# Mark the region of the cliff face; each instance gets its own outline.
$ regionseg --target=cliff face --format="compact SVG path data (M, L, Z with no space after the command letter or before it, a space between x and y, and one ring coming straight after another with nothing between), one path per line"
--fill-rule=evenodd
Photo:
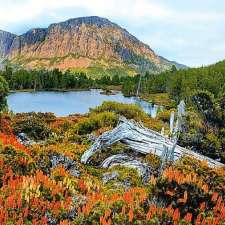
M11 33L0 30L0 59L3 58L4 58L9 54L11 46L12 46L12 43L16 36L17 35L11 34Z
M47 29L33 29L20 36L12 35L8 33L9 38L0 38L0 43L3 43L4 46L2 55L8 55L8 57L12 62L21 64L26 67L42 67L53 68L57 67L61 69L76 68L90 67L101 61L102 66L108 66L112 64L121 67L125 65L136 71L145 70L151 70L155 72L162 71L169 68L173 64L168 61L163 60L153 52L153 50L133 36L124 29L104 18L96 17L86 17L82 18L71 19L65 22L50 25Z

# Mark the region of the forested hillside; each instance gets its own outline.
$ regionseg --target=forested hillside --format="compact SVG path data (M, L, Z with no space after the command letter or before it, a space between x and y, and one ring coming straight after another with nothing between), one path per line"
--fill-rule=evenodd
M211 66L177 71L174 67L171 71L166 72L159 75L154 75L147 73L141 79L141 96L144 98L148 98L147 96L153 93L157 94L162 93L166 93L177 103L181 100L185 100L186 103L189 109L186 126L186 133L181 137L180 144L184 146L189 147L206 155L225 162L225 61L223 61ZM128 83L124 84L123 89L124 93L128 95L133 95L136 93L137 83L137 78L131 78Z
M142 94L155 93L160 93L165 92L170 94L172 98L178 101L181 99L185 99L187 101L194 91L203 90L211 92L216 98L222 95L225 91L225 60L214 65L208 66L207 67L193 68L182 70L177 70L174 66L171 71L167 71L158 75L154 75L147 72L142 78L141 86L141 90ZM128 94L131 94L135 92L134 85L137 85L136 79L134 79L133 84L131 80L130 84L125 87Z
M104 75L98 78L94 79L88 77L85 73L81 72L77 72L67 71L63 72L55 69L51 71L43 70L29 70L22 69L18 70L14 70L10 67L6 67L6 69L0 73L7 81L11 90L24 90L24 89L43 90L62 89L60 90L79 89L92 88L103 87L109 85L120 85L130 78L128 77L119 77L118 75L112 76L114 77L104 76Z

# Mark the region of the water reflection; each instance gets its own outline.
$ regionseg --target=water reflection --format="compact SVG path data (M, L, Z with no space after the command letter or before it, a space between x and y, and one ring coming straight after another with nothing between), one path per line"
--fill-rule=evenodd
M135 98L135 104L137 104L139 106L148 114L153 118L155 118L156 117L158 112L161 111L163 111L163 107L158 105L149 103L145 101L141 100L137 98Z
M100 94L101 90L92 89L94 90L82 91L56 92L48 92L44 91L36 92L19 92L10 94L7 99L9 107L9 109L16 113L27 112L52 112L59 116L65 116L76 113L83 114L88 112L90 108L93 108L100 105L105 101L115 101L123 103L135 104L139 105L142 109L152 117L156 117L158 111L163 109L157 105L154 105L147 102L139 99L135 97L124 97L120 91L114 95L106 95Z

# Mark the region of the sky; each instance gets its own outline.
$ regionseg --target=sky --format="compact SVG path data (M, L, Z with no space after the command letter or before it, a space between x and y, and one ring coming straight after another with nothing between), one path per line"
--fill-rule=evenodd
M0 29L17 34L21 34L32 28L43 27L48 27L49 24L64 21L71 18L87 16L98 16L105 17L123 27L140 40L147 44L158 54L170 60L173 60L191 67L195 67L212 64L225 58L225 0L0 0Z

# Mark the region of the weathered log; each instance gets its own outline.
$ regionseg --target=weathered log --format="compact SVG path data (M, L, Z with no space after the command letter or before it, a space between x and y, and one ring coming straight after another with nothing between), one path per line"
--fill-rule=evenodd
M101 165L102 168L110 168L117 165L124 166L124 167L136 169L141 177L143 178L144 182L146 182L149 180L151 173L151 167L147 164L140 161L126 154L118 154L111 156L104 160Z
M105 133L98 137L92 147L82 155L81 160L82 163L88 163L92 155L99 151L103 148L106 148L115 143L120 141L125 144L134 151L145 155L151 153L161 157L162 162L161 169L162 170L167 161L174 161L184 156L190 156L202 161L207 161L210 167L217 167L224 166L223 164L212 159L190 150L181 147L177 145L177 141L180 133L182 130L183 118L185 115L185 104L182 100L178 106L177 118L175 128L174 125L174 112L171 113L170 124L171 139L157 132L150 129L145 128L142 124L137 122L133 120L128 120L123 117L120 118L120 122L118 126L112 130ZM113 161L117 160L123 161L126 157L126 161L130 163L130 161L127 157L119 155L121 156L113 156L107 160ZM102 166L106 165L108 161L106 160Z
M172 160L176 160L184 156L190 156L202 161L207 161L210 167L219 167L225 165L212 159L190 150L184 148L177 145L174 146L174 142L167 137L164 136L157 132L150 129L145 128L141 123L138 123L132 120L128 120L121 116L119 125L114 129L110 131L106 132L97 138L97 139L90 149L83 154L81 158L81 162L86 164L90 159L92 155L99 151L103 148L106 148L119 141L125 144L134 151L145 155L150 153L155 154L161 157L166 147L169 149L174 148L174 159Z

